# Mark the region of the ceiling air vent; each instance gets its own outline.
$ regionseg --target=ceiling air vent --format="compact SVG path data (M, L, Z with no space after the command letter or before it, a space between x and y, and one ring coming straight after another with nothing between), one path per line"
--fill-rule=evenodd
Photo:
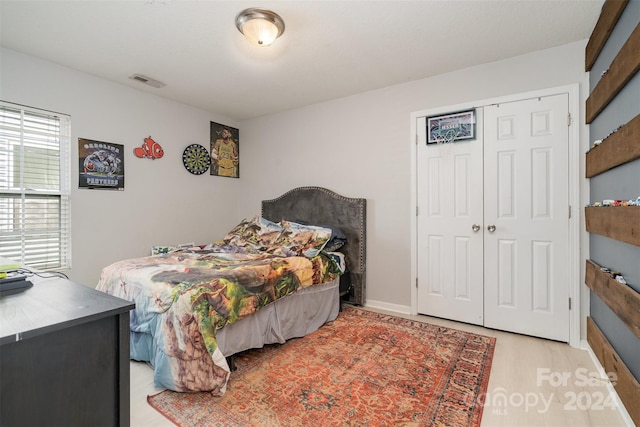
M129 78L136 81L149 85L156 88L160 88L164 86L165 86L165 84L159 81L143 75L139 74L135 74L129 77Z

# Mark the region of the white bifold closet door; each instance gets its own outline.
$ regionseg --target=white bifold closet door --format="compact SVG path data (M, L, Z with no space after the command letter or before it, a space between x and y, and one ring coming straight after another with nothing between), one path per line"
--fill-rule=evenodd
M428 146L422 141L418 143L418 309L420 313L481 325L497 329L563 341L569 340L568 243L569 239L568 157L568 94L555 95L477 108L477 137L475 141Z

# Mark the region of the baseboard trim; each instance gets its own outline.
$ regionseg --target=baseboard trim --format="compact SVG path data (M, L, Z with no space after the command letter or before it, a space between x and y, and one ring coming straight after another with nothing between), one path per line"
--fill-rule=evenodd
M410 307L403 305L392 304L380 301L371 300L367 299L365 305L365 307L382 310L399 313L405 315L410 315Z

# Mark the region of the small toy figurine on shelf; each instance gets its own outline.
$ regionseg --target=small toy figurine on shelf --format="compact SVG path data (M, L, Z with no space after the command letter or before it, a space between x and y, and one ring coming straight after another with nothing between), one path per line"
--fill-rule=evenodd
M612 135L620 130L624 125L620 125L622 126L619 126L607 134L604 138L595 140L592 144L590 150L596 147Z
M627 200L629 201L623 200L606 199L601 202L597 201L592 203L587 207L616 207L620 206L624 207L631 206L640 206L640 196L639 198Z
M611 278L615 279L618 283L622 284L626 284L626 281L620 272L613 271L606 267L601 267L600 270L604 273L608 274Z

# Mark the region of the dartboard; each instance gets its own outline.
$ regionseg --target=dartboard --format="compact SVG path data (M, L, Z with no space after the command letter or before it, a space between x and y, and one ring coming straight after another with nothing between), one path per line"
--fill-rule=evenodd
M204 146L197 144L192 144L185 148L183 155L183 162L184 166L190 173L198 175L202 174L208 170L210 163L209 154L207 150Z

